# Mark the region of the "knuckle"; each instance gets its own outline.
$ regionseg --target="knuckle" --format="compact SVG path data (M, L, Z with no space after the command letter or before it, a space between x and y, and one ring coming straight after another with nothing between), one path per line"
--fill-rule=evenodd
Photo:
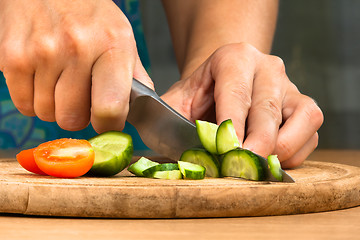
M271 98L261 101L261 102L259 106L255 106L258 111L262 111L269 115L271 119L272 119L279 125L281 124L282 120L282 113L281 104L276 100Z
M37 60L44 61L51 60L56 58L58 54L58 47L56 42L54 38L49 36L42 36L39 38L37 38L32 41L33 47L34 56Z
M88 40L87 33L83 30L80 29L76 27L70 27L72 28L67 28L63 36L64 40L64 44L66 48L67 52L70 56L82 56L86 55L89 51L87 51L86 46L88 46Z
M227 64L237 62L241 59L243 61L250 61L254 60L249 56L253 56L253 53L257 51L256 48L251 45L247 43L233 43L231 44L227 44L219 48L214 52L214 56L215 60L218 64L224 64L229 65Z
M241 83L233 84L232 84L228 87L229 91L227 92L221 92L221 94L225 94L227 99L236 99L244 108L249 109L250 109L252 103L250 94L246 94L248 91L248 85L243 82L239 82ZM217 98L218 99L221 97Z
M267 55L266 58L270 66L280 72L285 73L285 66L284 61L280 57L272 55Z
M3 60L2 67L4 70L4 72L9 71L18 71L22 72L27 71L30 67L31 69L31 63L28 58L28 57L25 53L24 49L14 42L13 42L5 41L7 42L3 42L0 48L1 49L2 59Z
M324 120L324 116L320 108L312 98L305 96L306 97L304 103L304 110L305 114L309 121L310 121L318 128L321 126Z

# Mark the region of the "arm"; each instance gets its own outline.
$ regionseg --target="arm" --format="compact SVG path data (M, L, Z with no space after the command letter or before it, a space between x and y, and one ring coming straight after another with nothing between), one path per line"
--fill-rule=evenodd
M261 1L249 0L237 1L227 0L167 1L163 1L167 13L179 68L181 72L181 80L174 84L162 97L172 106L190 120L201 119L215 121L219 123L227 119L232 119L238 136L244 147L264 156L271 154L277 154L282 162L282 167L292 167L300 165L316 147L318 142L318 136L317 132L323 121L322 112L311 98L300 93L287 77L283 61L275 56L267 55L270 51L275 27L277 10L277 1Z
M278 0L241 0L214 0L210 1L206 0L163 0L163 4L167 15L176 55L182 78L186 77L191 73L213 53L218 48L227 44L245 42L251 44L259 50L265 53L270 53L276 23L278 4Z

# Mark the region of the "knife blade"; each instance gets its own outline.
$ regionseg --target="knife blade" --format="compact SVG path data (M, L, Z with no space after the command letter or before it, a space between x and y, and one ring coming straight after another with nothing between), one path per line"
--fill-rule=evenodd
M183 152L193 147L198 147L202 146L196 130L196 126L163 101L154 91L135 79L133 79L130 97L130 106L127 121L135 127L145 145L154 151L166 157L175 161L179 160ZM270 181L279 181L274 177L273 177L268 167L267 159L259 155L255 154L260 159L263 169L265 169L266 175L265 180ZM295 182L286 172L282 170L284 182Z
M130 97L130 106L127 121L135 127L145 145L154 151L173 160L178 161L184 151L192 147L202 146L197 134L195 125L180 114L163 101L154 91L141 83L137 80L133 79Z
M253 152L258 158L262 166L262 167L265 171L265 181L276 182L281 182L275 178L272 174L269 168L268 161L267 159ZM295 183L295 180L288 174L283 170L282 169L280 170L282 174L283 180L282 182L293 183Z

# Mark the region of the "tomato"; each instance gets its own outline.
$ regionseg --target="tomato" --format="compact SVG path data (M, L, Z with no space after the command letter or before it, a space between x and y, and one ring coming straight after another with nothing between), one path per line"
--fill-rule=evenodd
M94 162L95 154L93 149L91 145L87 140L83 140L66 138L62 138L40 144L39 146L35 148L34 153L35 162L41 170L47 174L55 177L72 178L81 176L87 173L91 168Z
M34 158L34 148L33 148L31 149L24 150L17 154L16 157L17 160L22 167L30 172L42 175L48 175L42 171L37 165Z

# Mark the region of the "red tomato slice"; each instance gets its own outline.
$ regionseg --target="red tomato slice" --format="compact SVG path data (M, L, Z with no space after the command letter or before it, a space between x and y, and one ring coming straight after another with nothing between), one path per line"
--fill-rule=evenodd
M31 149L24 150L17 154L16 157L17 160L22 167L27 170L33 173L43 175L48 175L42 171L37 165L34 158L34 149L36 148L33 148Z
M94 162L95 154L90 143L84 140L64 138L43 143L38 146L34 151L34 155L35 161L38 166L41 170L47 174L55 177L72 178L81 176L87 173L91 168Z

